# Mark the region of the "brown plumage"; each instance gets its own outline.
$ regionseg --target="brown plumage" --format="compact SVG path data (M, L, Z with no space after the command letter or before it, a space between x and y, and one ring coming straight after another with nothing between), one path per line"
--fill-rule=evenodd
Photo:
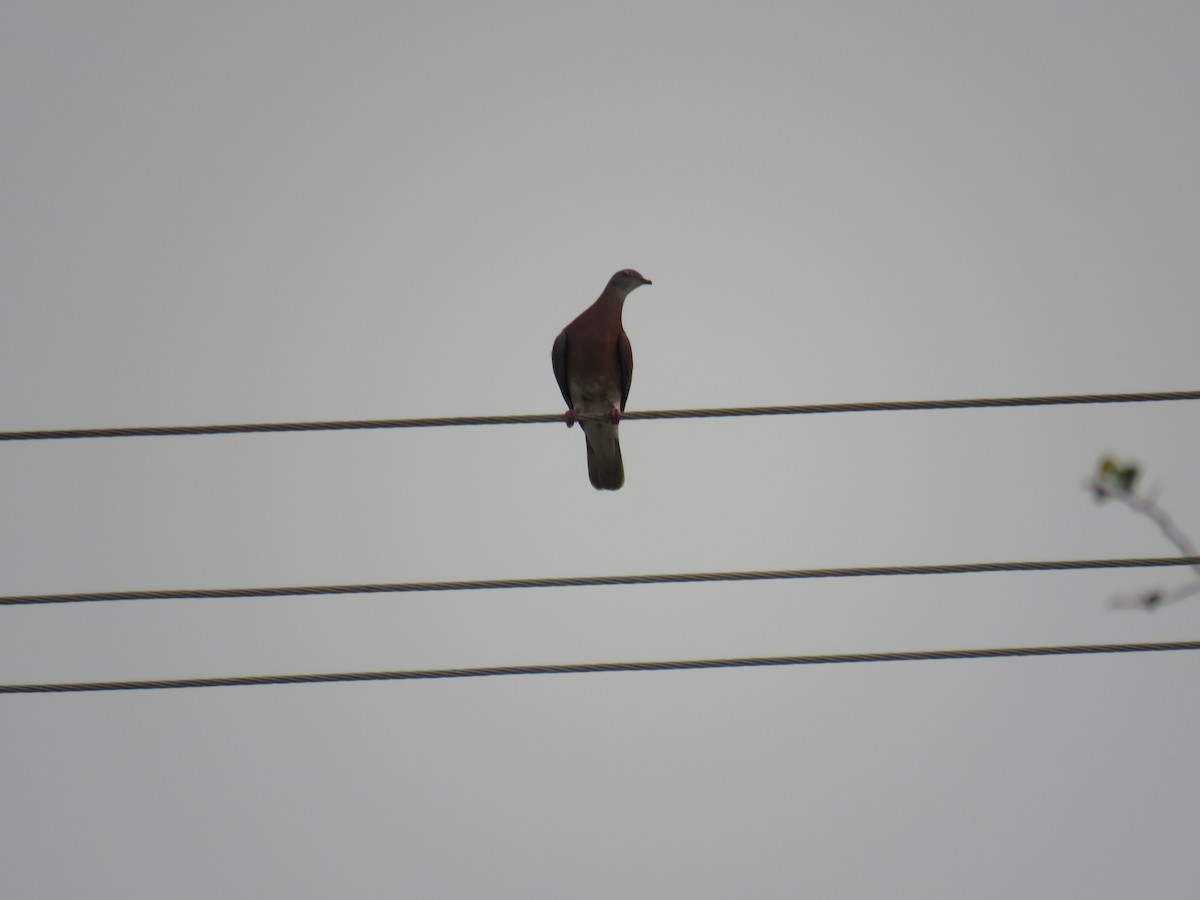
M622 326L622 310L626 296L640 285L653 283L634 270L626 268L614 274L597 300L562 330L552 346L552 364L560 390L568 406L565 418L569 428L581 414L603 415L603 421L581 421L587 452L589 479L595 489L618 490L624 483L623 465L618 436L618 423L630 390L633 365L631 346Z

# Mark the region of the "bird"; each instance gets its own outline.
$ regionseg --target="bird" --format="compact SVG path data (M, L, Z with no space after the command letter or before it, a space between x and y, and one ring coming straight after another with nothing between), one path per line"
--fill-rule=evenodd
M585 438L589 478L596 490L619 490L625 478L618 436L618 424L630 391L633 366L631 345L622 325L622 311L625 299L630 292L652 281L633 269L622 269L614 274L596 301L566 326L555 339L552 349L552 366L559 388L568 407L564 417L569 428L582 416L598 415L600 419L585 418L580 422Z

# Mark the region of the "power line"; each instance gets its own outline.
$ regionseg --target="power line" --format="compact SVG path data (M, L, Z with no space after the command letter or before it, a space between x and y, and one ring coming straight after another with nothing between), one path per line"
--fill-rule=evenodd
M895 401L729 408L712 408L627 412L622 414L623 420L670 419L824 414L851 412L903 411L1035 406L1152 402L1200 399L1200 390L1169 392L1074 395L915 401ZM0 441L159 436L216 435L221 434L419 428L431 427L563 423L562 414L531 414L527 415L508 415L275 423L42 430L0 432ZM597 419L597 416L581 415L581 419Z
M0 596L0 605L29 605L130 600L195 599L383 593L401 593L529 588L597 586L738 581L917 575L969 574L993 572L1043 571L1186 566L1200 565L1200 557L1144 558L1038 561L775 570L512 579L461 581L417 582L216 589L181 589Z
M508 666L426 670L407 670L372 672L245 676L108 682L85 682L0 685L0 694L85 692L265 685L460 678L491 676L565 674L786 666L851 663L948 660L1175 651L1200 649L1200 641L1053 646L795 656L638 662Z

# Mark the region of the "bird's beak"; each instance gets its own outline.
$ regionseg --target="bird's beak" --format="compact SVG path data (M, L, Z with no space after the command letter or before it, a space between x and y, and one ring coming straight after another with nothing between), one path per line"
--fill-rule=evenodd
M653 283L651 280L643 277L642 282L644 284L648 285L652 285Z

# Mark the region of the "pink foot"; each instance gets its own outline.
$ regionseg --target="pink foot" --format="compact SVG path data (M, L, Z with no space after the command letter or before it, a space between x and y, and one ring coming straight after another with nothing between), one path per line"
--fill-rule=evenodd
M578 419L578 412L574 409L568 409L564 416L564 420L568 428L572 428Z
M619 408L614 405L603 414L603 419L607 422L615 425L619 423L621 415Z

